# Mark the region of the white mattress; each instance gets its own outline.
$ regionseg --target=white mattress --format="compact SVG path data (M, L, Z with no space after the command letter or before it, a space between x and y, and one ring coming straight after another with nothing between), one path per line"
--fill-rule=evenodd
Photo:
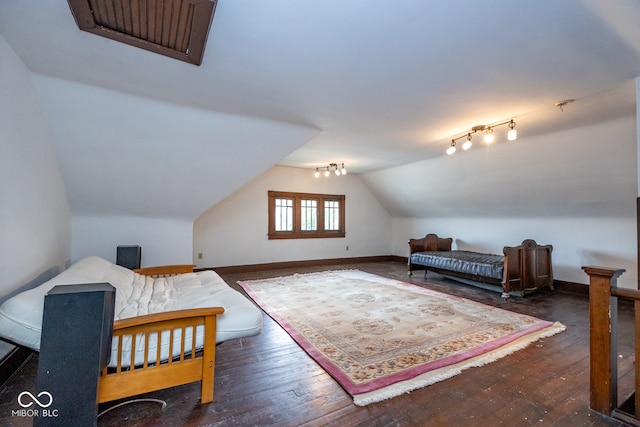
M262 329L262 315L259 309L248 299L239 292L228 286L215 272L210 270L157 279L140 275L128 269L111 263L99 257L92 256L79 261L54 278L33 289L21 293L4 302L0 307L0 335L11 341L38 351L40 346L44 300L45 294L55 286L60 285L108 282L116 288L115 320L133 317L140 315L191 308L214 307L221 306L226 310L222 315L218 315L216 342L220 342L259 334ZM127 366L130 359L128 349L130 345L130 340L124 344L123 365ZM161 354L164 360L168 355L168 339L163 339ZM202 346L202 328L198 328L196 335L198 346ZM149 346L150 355L156 354L155 348L156 344L154 339ZM136 365L142 358L142 354L136 354ZM144 351L138 344L136 353ZM111 365L115 364L115 356L112 356ZM187 339L191 336L191 331L187 331ZM173 345L179 351L180 345ZM174 342L180 337L176 336Z

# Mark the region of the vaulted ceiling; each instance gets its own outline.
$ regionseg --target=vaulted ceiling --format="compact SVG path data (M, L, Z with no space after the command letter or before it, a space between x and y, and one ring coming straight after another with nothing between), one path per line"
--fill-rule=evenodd
M474 126L514 118L521 134L543 134L627 114L635 108L634 78L640 75L640 3L635 0L564 0L408 1L354 0L297 1L219 0L200 67L79 30L66 2L55 0L0 0L0 33L34 75L74 212L87 212L193 218L274 164L310 168L343 161L352 173L366 173L443 155L452 138ZM556 102L575 98L570 114L561 114Z

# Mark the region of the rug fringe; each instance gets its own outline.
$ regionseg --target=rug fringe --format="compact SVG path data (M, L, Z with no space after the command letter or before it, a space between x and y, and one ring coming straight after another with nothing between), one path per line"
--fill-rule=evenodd
M451 366L440 368L439 370L428 372L411 379L392 384L383 388L370 392L354 395L354 404L358 406L365 406L369 404L378 402L398 396L433 384L450 378L461 373L463 370L475 367L480 367L520 350L541 339L549 337L566 330L566 326L559 322L555 322L549 326L536 332L527 335L516 340L505 348L501 348Z

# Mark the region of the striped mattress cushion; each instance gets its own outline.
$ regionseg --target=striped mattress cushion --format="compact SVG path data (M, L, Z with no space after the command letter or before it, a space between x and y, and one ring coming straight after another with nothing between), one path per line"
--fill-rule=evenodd
M449 271L502 280L504 267L504 255L489 254L467 251L453 250L455 251L430 251L413 253L411 256L411 264L440 269Z

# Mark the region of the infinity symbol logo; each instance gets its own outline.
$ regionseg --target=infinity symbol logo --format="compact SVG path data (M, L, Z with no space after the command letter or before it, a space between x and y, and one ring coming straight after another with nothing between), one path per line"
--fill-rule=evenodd
M53 397L49 392L45 391L40 392L37 397L28 391L24 391L18 395L18 404L24 408L28 408L35 402L42 408L46 408L50 406L53 402ZM33 402L23 403L23 396L29 396ZM38 399L42 396L48 397L48 402L43 403Z

